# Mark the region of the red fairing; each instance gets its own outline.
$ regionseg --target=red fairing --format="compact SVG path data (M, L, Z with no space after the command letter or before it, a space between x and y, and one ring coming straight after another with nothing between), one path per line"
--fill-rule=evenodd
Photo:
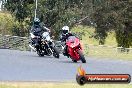
M81 48L80 40L74 36L70 36L66 42L66 44L68 47L68 52L71 58L77 60L77 61L80 60L80 57L77 51L80 50L82 51L82 46Z

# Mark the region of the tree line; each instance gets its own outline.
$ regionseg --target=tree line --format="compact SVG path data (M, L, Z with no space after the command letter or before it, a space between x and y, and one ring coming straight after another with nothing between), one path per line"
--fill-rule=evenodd
M52 30L53 36L54 34L57 39L59 31L60 30L62 26L67 25L71 27L71 28L78 24L87 26L91 26L95 27L95 34L93 37L99 40L99 44L105 44L105 40L108 34L108 32L113 31L115 31L116 37L117 42L119 47L124 47L128 48L132 46L132 0L38 0L38 4L37 15L40 19L45 25L46 26L51 28ZM16 21L19 22L19 26L14 27L15 30L20 29L23 31L21 36L25 36L27 33L29 29L32 24L34 17L35 4L34 0L3 0L4 8L5 10L10 12L15 18Z

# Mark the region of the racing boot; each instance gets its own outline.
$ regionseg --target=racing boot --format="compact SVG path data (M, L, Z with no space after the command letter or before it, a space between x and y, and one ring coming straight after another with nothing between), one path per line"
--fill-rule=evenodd
M63 53L63 55L68 57L69 59L69 55L67 51L67 47L65 47Z

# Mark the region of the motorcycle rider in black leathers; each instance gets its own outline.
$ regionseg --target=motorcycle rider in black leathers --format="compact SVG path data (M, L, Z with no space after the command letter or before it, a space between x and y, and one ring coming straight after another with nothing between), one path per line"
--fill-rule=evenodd
M60 38L61 42L64 42L65 44L63 54L64 56L68 56L69 57L67 50L68 45L67 47L66 43L66 39L67 40L69 36L75 36L73 34L69 32L69 27L68 26L64 26L62 29L62 33Z
M35 18L34 21L33 26L32 26L30 31L31 39L32 43L31 41L32 46L36 48L36 50L39 44L39 39L33 37L35 36L39 36L40 38L43 32L48 32L46 31L51 32L49 31L51 30L46 27L41 23L40 22L39 18Z

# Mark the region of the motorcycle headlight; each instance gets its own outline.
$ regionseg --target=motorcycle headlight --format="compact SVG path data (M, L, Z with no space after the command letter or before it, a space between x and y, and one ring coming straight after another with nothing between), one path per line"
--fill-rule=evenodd
M72 43L71 46L71 48L74 48L75 47L75 43Z

